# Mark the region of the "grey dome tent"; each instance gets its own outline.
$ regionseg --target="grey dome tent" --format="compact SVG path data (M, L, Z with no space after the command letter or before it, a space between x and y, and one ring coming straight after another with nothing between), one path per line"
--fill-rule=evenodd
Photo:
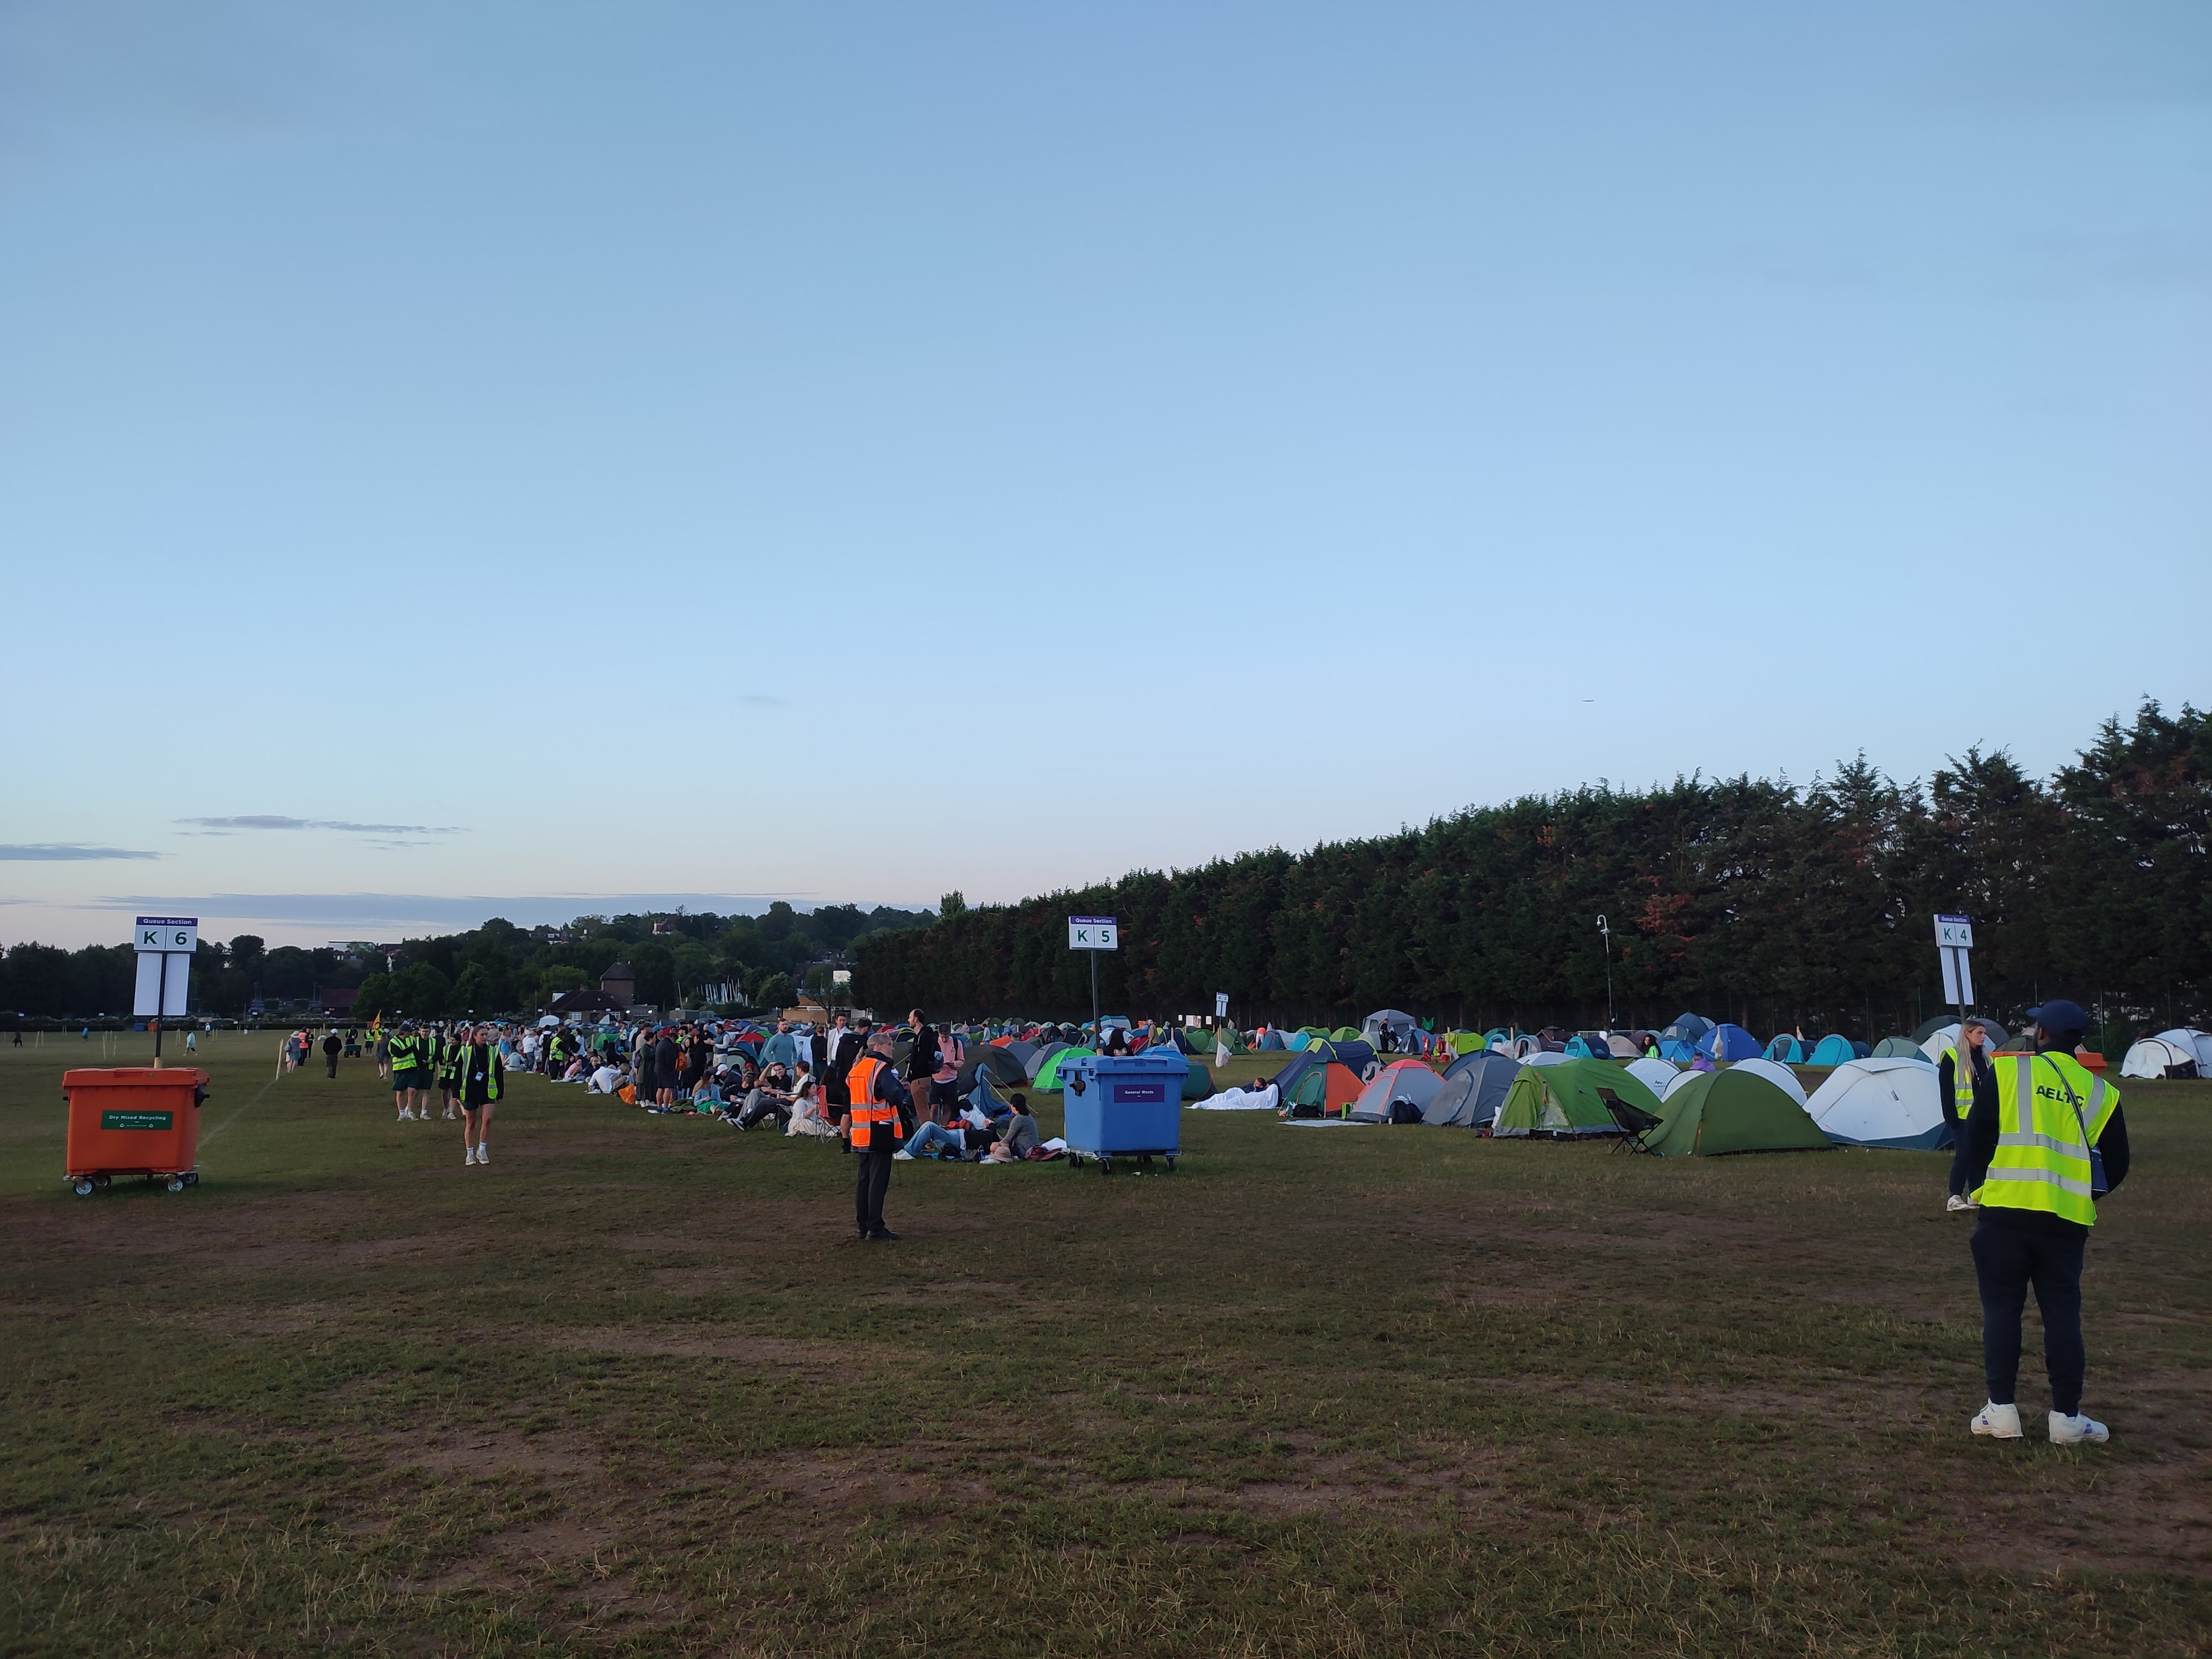
M1378 1052L1382 1050L1381 1034L1387 1028L1392 1035L1394 1048L1401 1053L1408 1049L1412 1035L1418 1026L1413 1017L1399 1010L1387 1008L1369 1013L1361 1023L1359 1038Z
M972 1089L978 1072L988 1073L998 1084L1018 1088L1030 1081L1030 1074L1022 1061L1004 1048L984 1043L972 1045L959 1071L957 1082L963 1094Z
M1443 1085L1424 1109L1423 1123L1440 1127L1484 1127L1492 1123L1520 1066L1511 1057L1492 1052L1480 1051L1459 1057L1447 1071Z
M1056 1040L1039 1045L1025 1064L1027 1080L1034 1082L1054 1055L1071 1047L1068 1043Z

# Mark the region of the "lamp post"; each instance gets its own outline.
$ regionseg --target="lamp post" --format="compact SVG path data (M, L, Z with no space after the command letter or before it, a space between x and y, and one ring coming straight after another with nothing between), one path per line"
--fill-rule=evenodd
M1607 1030L1609 1035L1613 1026L1614 1017L1613 994L1610 977L1610 942L1609 927L1607 917L1601 914L1596 917L1596 925L1603 940L1607 1001Z

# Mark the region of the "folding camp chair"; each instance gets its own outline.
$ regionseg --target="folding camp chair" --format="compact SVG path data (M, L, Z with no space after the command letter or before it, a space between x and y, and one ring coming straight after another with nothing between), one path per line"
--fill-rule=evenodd
M1646 1139L1651 1132L1662 1127L1663 1120L1636 1105L1621 1100L1613 1090L1601 1085L1595 1091L1622 1133L1622 1139L1615 1145L1615 1152L1625 1148L1633 1154L1651 1152Z

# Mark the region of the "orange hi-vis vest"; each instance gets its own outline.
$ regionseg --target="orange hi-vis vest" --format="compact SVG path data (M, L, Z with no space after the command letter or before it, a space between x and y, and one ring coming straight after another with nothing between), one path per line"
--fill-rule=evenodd
M848 1085L852 1103L849 1109L853 1146L857 1149L869 1148L874 1127L879 1124L886 1126L894 1142L902 1139L902 1126L896 1107L876 1101L873 1091L878 1073L886 1063L873 1056L865 1056L854 1061L848 1074Z

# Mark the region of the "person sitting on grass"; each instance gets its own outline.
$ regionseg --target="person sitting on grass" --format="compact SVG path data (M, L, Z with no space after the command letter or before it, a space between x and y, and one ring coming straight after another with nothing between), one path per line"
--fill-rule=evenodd
M775 1061L759 1072L757 1082L740 1097L741 1103L738 1110L725 1115L739 1130L749 1129L773 1116L781 1126L790 1115L793 1093L783 1064Z
M993 1126L999 1138L993 1141L983 1161L1001 1164L1030 1160L1036 1157L1040 1150L1040 1136L1024 1096L1017 1092L1009 1097L1013 1113Z
M588 1093L615 1095L629 1080L627 1073L609 1062L602 1064L590 1074L586 1085Z
M838 1133L834 1121L825 1115L823 1095L816 1087L811 1073L802 1079L804 1087L793 1097L785 1132L787 1136L806 1136L818 1138L835 1138Z

